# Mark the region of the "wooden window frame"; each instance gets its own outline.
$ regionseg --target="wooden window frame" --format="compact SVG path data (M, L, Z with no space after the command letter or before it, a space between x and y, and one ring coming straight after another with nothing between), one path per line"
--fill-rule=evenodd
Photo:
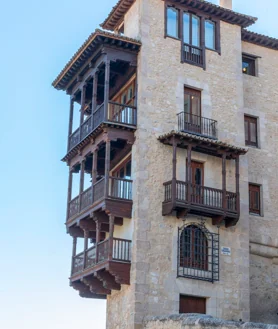
M249 184L249 213L251 214L260 215L260 217L262 212L261 197L261 186L256 184L250 183ZM255 203L254 198L254 193L258 193L258 204L259 208L257 210L254 206Z
M242 72L245 76L246 75L257 77L257 58L259 57L243 53L242 56ZM245 74L243 67L243 63L246 62L247 62L250 68L250 72L248 73L247 71ZM251 67L250 65L251 63Z
M165 1L164 18L164 38L172 38L181 41L181 63L186 63L197 66L202 67L205 71L206 67L206 50L214 51L221 55L221 51L220 28L220 20L216 18L209 16L198 10L185 10L184 6L180 6L176 4L174 5L168 1ZM190 14L190 32L192 29L192 15L198 16L200 19L200 47L202 51L203 64L197 64L192 61L185 59L184 53L184 49L185 45L183 38L183 16L184 12ZM176 38L167 34L167 8L174 8L178 13L178 38ZM216 49L206 48L205 41L205 22L207 19L215 24L215 45Z
M253 116L251 116L247 114L245 114L244 117L244 123L245 135L246 135L246 124L245 126L246 121L248 125L247 131L248 137L246 140L246 136L245 137L245 145L248 146L252 146L257 148L259 147L258 138L258 118ZM252 142L251 139L251 134L250 123L255 123L256 129L256 142Z

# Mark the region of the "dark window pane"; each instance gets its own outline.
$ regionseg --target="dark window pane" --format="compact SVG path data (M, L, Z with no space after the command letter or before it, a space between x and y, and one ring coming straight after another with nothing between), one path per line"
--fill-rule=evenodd
M216 49L216 48L215 39L216 41L215 34L215 23L211 21L207 20L205 22L205 43L206 47L212 49Z
M255 71L256 59L251 57L245 56L243 56L242 59L242 72L245 74L255 76L256 72Z
M249 209L250 213L260 214L261 211L260 206L260 186L251 184L249 184Z
M183 16L183 31L184 43L185 43L189 44L190 42L190 34L189 36L190 30L190 15L188 13L184 13Z
M258 132L257 125L257 118L252 117L245 115L244 119L245 121L245 137L246 145L255 146L257 147L258 145L258 139L257 130Z
M167 10L167 35L177 38L179 37L178 28L178 10L174 9L175 8L168 7Z

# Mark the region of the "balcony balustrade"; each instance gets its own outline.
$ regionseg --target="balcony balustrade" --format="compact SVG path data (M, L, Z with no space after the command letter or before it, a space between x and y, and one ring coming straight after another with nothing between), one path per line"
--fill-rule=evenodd
M184 43L184 59L185 61L201 67L203 67L204 63L203 50L204 52L203 48Z
M173 181L175 180L164 183L164 204L171 202L175 204L177 208L178 207L184 208L192 206L198 206L195 210L199 210L199 211L208 215L212 215L215 214L215 210L224 212L233 213L236 215L239 210L237 203L237 193L234 193L217 189L189 183L181 181Z
M129 240L121 239L117 238L113 238L113 248L112 257L113 258L109 259L109 244L110 240L108 239L97 244L97 246L94 246L79 254L73 257L72 271L72 275L75 275L91 268L101 263L108 261L115 261L123 263L131 263L131 241Z
M68 219L71 219L95 204L106 198L105 193L105 187L106 181L105 176L98 181L90 187L81 193L81 195L76 197L69 202L69 208ZM109 186L107 198L109 199L120 200L132 201L132 180L123 179L115 177L109 177Z
M97 107L95 111L82 123L80 127L73 132L69 137L69 145L68 152L81 142L91 133L100 126L101 123L116 123L120 125L125 125L133 127L136 127L137 121L137 110L135 106L121 104L110 101L108 104L108 112L106 116L104 103Z
M214 139L218 139L217 128L217 121L196 115L190 113L182 112L178 114L178 130L182 132L186 132L195 134Z

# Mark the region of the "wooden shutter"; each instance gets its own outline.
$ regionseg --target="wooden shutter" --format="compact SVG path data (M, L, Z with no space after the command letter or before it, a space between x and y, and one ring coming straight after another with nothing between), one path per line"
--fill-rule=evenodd
M261 211L260 206L260 186L251 184L249 184L249 209L250 213L260 214Z
M180 313L195 313L206 314L206 298L189 296L185 296L181 295L180 298Z

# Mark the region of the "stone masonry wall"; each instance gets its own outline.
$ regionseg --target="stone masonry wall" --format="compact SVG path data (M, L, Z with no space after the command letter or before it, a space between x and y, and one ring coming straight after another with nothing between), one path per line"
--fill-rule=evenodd
M250 147L248 154L249 164L249 182L261 185L262 207L262 216L249 215L250 225L250 248L251 255L250 259L251 309L251 321L261 321L267 323L278 323L278 307L277 303L278 297L278 234L278 210L277 193L278 171L278 92L277 87L278 65L278 52L267 48L243 42L243 51L260 57L257 59L258 73L258 77L249 76L245 75L243 80L244 94L244 107L241 112L258 117L258 123L259 148Z
M158 142L158 136L177 128L177 113L183 111L184 86L200 89L202 93L202 116L218 120L219 139L240 146L244 146L243 96L243 80L241 68L241 27L221 22L221 55L212 51L206 50L207 66L206 71L195 66L180 63L180 41L164 37L164 2L160 0L138 0L125 17L125 35L132 37L139 37L143 42L138 61L138 128L136 132L136 141L132 149L133 201L133 219L134 223L131 280L131 287L108 297L108 328L141 329L145 318L150 315L157 316L167 314L179 314L179 295L184 294L207 297L207 314L229 320L249 321L249 224L248 191L248 157L243 155L240 160L240 169L241 217L237 226L229 229L220 227L220 246L230 247L232 251L231 256L220 256L220 281L213 284L206 282L182 278L177 278L177 242L178 228L184 224L174 216L162 217L163 183L172 178L172 149ZM193 158L205 162L205 185L212 187L221 187L221 161L210 156L206 156L193 152ZM184 177L186 152L181 150L178 153L178 176ZM234 192L234 165L232 161L228 165L228 189ZM211 225L211 219L207 219L205 226L212 232L217 232L217 228ZM188 216L187 223L201 221L196 217ZM133 21L139 22L139 29L129 27ZM125 312L120 324L119 318Z
M226 329L248 329L278 329L278 325L265 325L260 323L244 322L226 321L211 317L206 315L194 314L188 314L186 315L176 315L161 317L155 317L147 319L145 323L145 329L186 329L192 328L201 329L209 329L213 328Z

